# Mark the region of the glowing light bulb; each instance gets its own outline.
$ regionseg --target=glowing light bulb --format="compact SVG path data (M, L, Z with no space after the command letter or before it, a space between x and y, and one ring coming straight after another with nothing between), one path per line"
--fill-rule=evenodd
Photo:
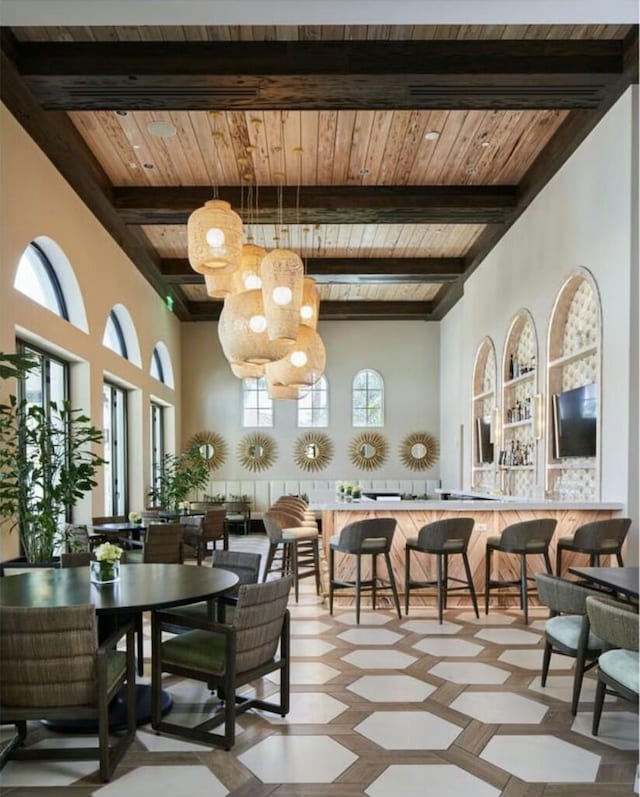
M249 320L249 327L251 331L258 334L262 333L266 330L267 324L265 316L261 315L253 315Z
M223 230L219 228L214 228L209 229L206 234L206 240L208 245L213 249L217 249L223 247L225 243L225 234Z
M290 288L286 286L279 286L274 289L272 295L273 300L277 305L281 306L285 306L289 304L292 300L292 292Z
M313 316L314 312L312 306L308 305L303 305L300 310L300 315L303 320L310 320Z
M306 364L308 359L307 354L303 351L298 350L293 352L290 356L290 360L293 366L298 367L302 367Z
M245 275L244 280L244 285L246 290L257 290L261 289L262 285L262 281L260 277L254 272L250 272Z

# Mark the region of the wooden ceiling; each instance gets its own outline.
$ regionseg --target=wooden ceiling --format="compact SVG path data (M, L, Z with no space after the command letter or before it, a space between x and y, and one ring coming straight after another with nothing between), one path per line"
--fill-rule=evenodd
M2 99L161 295L173 294L175 310L183 321L217 319L222 303L207 296L202 279L187 262L186 221L191 212L216 193L242 214L248 239L268 249L281 245L300 251L321 292L321 318L442 318L463 292L465 280L637 75L637 25L443 26L153 27L2 28ZM175 131L169 138L153 134L154 123L169 123Z

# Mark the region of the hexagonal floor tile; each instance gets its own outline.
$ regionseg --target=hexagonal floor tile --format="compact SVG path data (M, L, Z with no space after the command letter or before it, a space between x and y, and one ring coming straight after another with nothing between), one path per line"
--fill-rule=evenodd
M261 716L270 723L276 725L299 724L312 724L329 723L347 709L347 705L331 696L323 693L305 692L307 693L291 693L290 712L284 718L270 712L260 712Z
M291 621L291 635L318 635L331 630L331 627L325 623L315 620L310 619L308 620L295 620Z
M436 619L432 620L412 620L405 623L400 627L404 630L416 633L435 635L448 635L458 633L462 628L462 626L445 620L441 625Z
M469 662L470 663L444 661L437 664L429 670L431 674L454 683L465 684L503 684L509 677L511 673L488 664Z
M476 656L485 649L481 646L465 640L448 638L429 638L421 640L413 646L416 649L433 656L442 657L455 657L457 656L468 657Z
M260 742L237 758L264 783L331 783L359 758L348 749L326 736L317 735L307 736L286 736L274 735Z
M321 662L291 662L290 667L290 678L291 684L301 685L320 684L324 684L340 674L338 670ZM270 680L276 683L280 683L280 676L279 672L271 672L266 677Z
M301 605L290 604L288 608L290 612L292 619L314 618L327 614L328 610L321 604Z
M43 787L66 786L97 771L99 763L95 760L86 761L78 760L61 761L47 760L21 761L9 760L0 774L0 784L3 791L11 787ZM56 733L55 737L46 738L32 745L33 749L54 747L59 748L73 748L93 746L98 746L98 738L89 736L83 737L72 737ZM13 726L3 739L11 739L14 734Z
M403 638L400 634L385 629L373 628L353 628L339 634L337 638L355 645L391 645Z
M541 677L539 676L533 679L528 687L530 691L565 702L571 702L574 679L572 675L549 675L545 687L541 687ZM580 701L593 702L595 695L596 682L593 678L585 677L583 681L580 696Z
M409 675L368 675L360 678L346 688L371 702L421 702L434 692L436 687Z
M113 781L93 791L94 797L129 797L134 794L146 793L167 794L178 794L182 797L200 797L205 794L209 797L226 797L228 790L208 767L191 764L187 766L175 765L142 766L130 771Z
M385 711L374 712L353 729L386 750L446 750L455 740L463 729L427 711Z
M570 729L585 736L621 750L638 750L638 715L627 711L606 711L602 712L597 738L593 736L591 732L593 717L593 712L578 712Z
M542 666L543 650L539 648L535 649L527 649L505 650L498 656L498 660L514 665L523 669L541 671ZM550 665L550 670L571 670L574 665L575 660L570 657L556 655L552 655Z
M516 694L505 692L475 692L467 691L460 695L451 703L450 707L484 723L495 724L511 723L524 724L537 724L541 722L548 710L546 706L538 702Z
M360 619L360 625L364 626L369 625L382 625L387 623L394 617L390 613L386 613L381 611L361 612ZM338 622L349 625L357 625L356 616L355 612L346 612L336 615L334 619Z
M291 656L296 657L319 657L335 649L335 645L320 639L304 638L296 638L291 639Z
M388 650L364 650L358 650L341 657L343 661L353 665L362 669L404 669L417 661L416 657L407 654L400 651Z
M136 738L144 747L147 751L156 752L199 752L210 751L211 747L207 745L188 741L164 734L157 734L152 729L150 724L137 729ZM236 725L236 732L239 730Z
M597 755L551 735L495 735L489 742L479 757L527 782L575 783L586 782L595 782L601 758Z
M502 645L537 645L540 641L540 635L523 630L510 628L488 629L488 628L477 632L474 637Z
M448 797L499 797L501 792L475 776L456 766L450 765L391 765L374 781L366 788L365 793L371 797L389 797L389 795L402 795L402 797L425 797L425 784L429 784L429 792L438 795L448 795Z
M509 625L515 622L515 617L503 613L499 614L492 614L486 615L480 612L480 617L476 619L475 612L469 611L457 615L456 619L466 623L470 623L475 625L488 626L496 626Z

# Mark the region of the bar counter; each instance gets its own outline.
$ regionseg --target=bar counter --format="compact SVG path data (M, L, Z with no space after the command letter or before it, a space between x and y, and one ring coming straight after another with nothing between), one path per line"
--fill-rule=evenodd
M326 555L330 538L338 534L346 524L359 520L378 517L394 517L397 522L391 556L395 576L399 592L404 592L405 539L417 536L421 527L433 521L454 517L472 517L475 522L468 553L475 586L479 595L484 593L485 546L487 537L499 535L505 527L517 522L539 518L556 518L557 524L550 548L551 561L555 562L556 540L560 537L571 537L579 526L591 522L621 515L625 505L615 502L565 502L546 500L518 499L511 497L495 500L393 500L375 501L367 499L349 502L345 500L324 499L312 496L310 506L322 519L322 535ZM518 557L501 554L494 555L493 576L505 580L518 578ZM427 555L413 555L412 560L412 578L426 580L434 578L435 558ZM336 554L337 578L352 579L355 571L355 557ZM568 554L563 560L563 568L588 564L586 555ZM542 557L528 557L529 574L546 571ZM460 556L450 558L450 576L459 577L464 575ZM465 593L454 593L450 605L467 604L468 598ZM497 591L493 604L512 605L514 598L502 598ZM369 557L363 557L363 578L368 577Z

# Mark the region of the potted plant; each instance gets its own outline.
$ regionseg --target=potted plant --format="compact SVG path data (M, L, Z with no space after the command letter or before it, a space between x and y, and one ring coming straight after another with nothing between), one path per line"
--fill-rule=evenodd
M209 468L207 462L202 456L197 445L180 454L166 454L163 459L161 472L158 477L155 487L149 492L154 505L159 506L167 511L177 513L181 504L187 500L191 491L205 487L209 478Z
M7 402L0 402L0 520L8 522L10 531L18 527L21 546L27 561L31 563L51 561L57 549L64 540L66 524L77 501L97 484L93 477L105 460L93 451L92 447L102 442L102 431L92 425L82 410L72 408L69 402L56 403L52 401L44 408L10 394ZM21 354L0 353L0 379L22 378L37 366L36 360Z

